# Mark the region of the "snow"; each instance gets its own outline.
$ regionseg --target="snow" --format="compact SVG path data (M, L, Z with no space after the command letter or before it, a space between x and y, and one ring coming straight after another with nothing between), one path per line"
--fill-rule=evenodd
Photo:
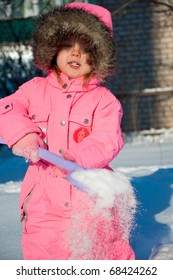
M111 167L116 170L125 174L130 181L136 195L138 201L138 205L137 213L135 217L135 221L136 225L130 241L136 255L137 260L159 259L166 260L173 260L173 155L173 129L153 130L133 133L125 135L125 146L119 154L111 163ZM21 227L19 209L18 210L20 189L22 180L28 166L23 158L13 156L8 148L4 146L0 148L0 239L0 260L22 260L21 241Z

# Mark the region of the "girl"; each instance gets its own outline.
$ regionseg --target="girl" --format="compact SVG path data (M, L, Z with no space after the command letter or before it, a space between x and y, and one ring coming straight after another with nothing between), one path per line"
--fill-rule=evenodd
M33 37L33 55L35 64L43 70L48 71L47 77L37 77L24 84L13 95L0 100L0 130L1 136L16 156L23 156L31 161L21 189L20 205L23 228L22 242L24 259L96 259L100 258L113 259L134 259L134 254L127 240L123 238L122 230L115 225L117 233L116 238L104 236L101 241L101 233L104 227L101 216L97 217L99 221L92 242L85 244L85 234L91 234L89 230L95 219L91 214L94 203L85 193L77 189L66 180L66 171L55 167L39 159L38 152L38 146L46 148L50 151L61 155L66 159L74 161L86 168L109 168L108 165L118 153L123 146L123 140L120 126L122 115L122 109L120 103L110 91L104 87L98 84L116 69L116 52L115 43L112 36L112 23L109 11L99 6L91 4L74 2L63 7L57 7L52 11L40 17L37 29ZM106 243L110 244L111 252L107 251L104 258L95 253L100 246L107 248ZM118 222L118 213L113 212ZM83 243L83 250L79 249ZM82 229L83 234L78 236Z

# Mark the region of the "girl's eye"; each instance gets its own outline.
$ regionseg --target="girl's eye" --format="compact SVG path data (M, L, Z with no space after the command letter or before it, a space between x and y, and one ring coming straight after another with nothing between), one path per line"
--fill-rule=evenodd
M63 48L71 48L73 46L70 44L67 44L63 45Z
M89 48L85 48L84 47L83 52L88 53L90 53L90 49Z
M68 42L63 42L61 46L61 49L66 48L71 48L72 47L72 43L67 41Z

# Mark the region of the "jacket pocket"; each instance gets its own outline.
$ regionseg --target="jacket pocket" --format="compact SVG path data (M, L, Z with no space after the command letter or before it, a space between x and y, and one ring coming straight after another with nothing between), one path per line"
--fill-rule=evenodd
M47 132L49 116L50 112L48 111L46 111L42 110L42 111L36 107L31 107L29 111L29 116L32 121L39 127L42 133L42 138L45 142L46 144L47 142Z
M13 104L7 101L5 102L3 102L0 107L0 114L4 114L12 110L13 108Z
M88 114L89 115L85 114L86 115L82 114L72 114L72 116L71 114L69 118L70 122L70 123L77 124L81 126L81 125L85 127L91 127L92 123L92 116Z
M22 211L23 209L21 216L21 223L23 220L27 221L28 220L27 205L30 199L33 189L32 189L26 198L23 204Z
M27 209L27 205L31 197L34 187L33 185L33 187L25 199L23 205L22 206L21 221L22 223L23 220L27 221L28 217Z
M28 214L27 207L32 195L35 185L34 185L31 190L25 198L25 199L22 205L21 210L21 221L23 225L22 228L23 226L23 233L27 233L27 228Z
M48 121L49 115L50 114L49 110L40 110L40 108L36 107L32 107L34 106L30 107L29 112L29 116L34 123L44 123Z
M45 187L46 194L45 198L47 210L48 213L56 213L56 215L68 215L71 210L71 189L70 184L66 179L62 178L53 178L48 172L47 177L47 181Z

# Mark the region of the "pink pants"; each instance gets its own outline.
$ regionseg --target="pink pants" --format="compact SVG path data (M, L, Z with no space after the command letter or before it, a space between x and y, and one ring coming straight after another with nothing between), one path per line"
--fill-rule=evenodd
M23 226L22 243L24 260L57 260L80 259L113 259L126 260L135 258L134 253L129 244L128 240L124 240L122 232L116 225L117 217L106 221L104 215L96 214L93 213L94 202L83 192L70 185L64 178L53 178L48 173L40 177L40 179L26 198L22 210L24 215L23 220ZM107 223L107 228L104 227Z

